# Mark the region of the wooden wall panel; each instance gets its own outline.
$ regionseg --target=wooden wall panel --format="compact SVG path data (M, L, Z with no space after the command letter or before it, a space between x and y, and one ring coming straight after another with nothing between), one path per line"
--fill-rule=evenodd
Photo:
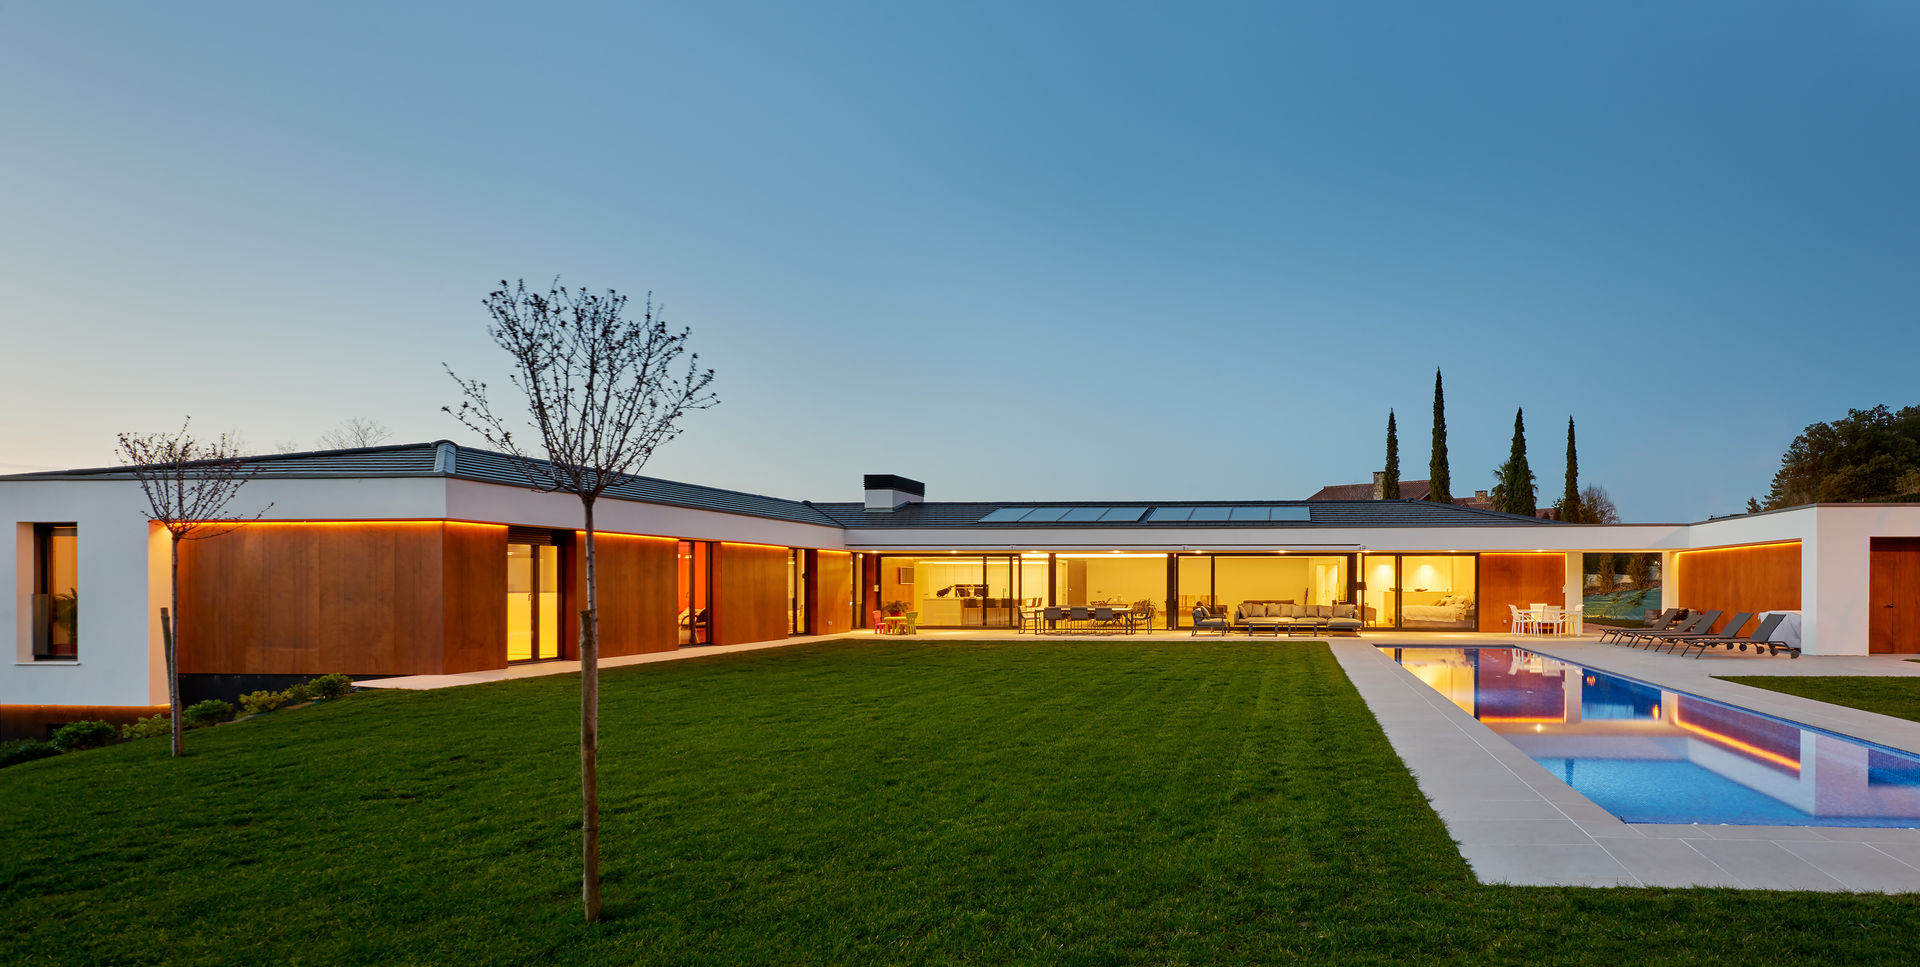
M677 627L676 544L675 540L619 534L596 533L596 573L600 614L600 655L608 657L675 650L678 646ZM575 539L570 565L581 582L585 580L584 534ZM578 639L570 639L567 655L575 655ZM584 608L584 584L580 584L579 599Z
M506 527L495 525L448 523L445 530L442 564L443 642L443 670L446 674L506 667Z
M1869 653L1920 653L1920 538L1871 538L1870 542L1869 613L1868 623Z
M1728 619L1736 612L1758 612L1770 610L1798 610L1801 606L1801 544L1793 542L1678 552L1675 556L1674 573L1663 578L1663 586L1674 593L1663 596L1663 604L1697 610L1721 610L1728 613L1715 622L1715 630L1723 630Z
M812 619L812 632L819 635L836 634L851 630L859 625L853 623L850 604L853 597L853 585L854 579L851 553L821 550L813 553L811 601L808 609Z
M1560 607L1566 603L1566 558L1564 554L1510 553L1484 553L1479 556L1478 631L1504 633L1512 631L1510 605L1524 609L1539 601Z
M735 644L786 638L789 619L787 593L788 548L736 543L715 544L714 565L714 617L713 640L714 644Z
M369 522L365 523L249 524L216 538L183 543L181 565L181 672L197 674L322 674L336 672L359 675L439 673L443 668L442 542L445 525L439 522Z

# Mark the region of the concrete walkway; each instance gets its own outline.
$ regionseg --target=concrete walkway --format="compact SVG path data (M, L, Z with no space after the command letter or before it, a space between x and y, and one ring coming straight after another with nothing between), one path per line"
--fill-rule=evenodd
M1920 892L1920 829L1626 824L1577 792L1377 649L1396 638L1333 642L1333 651L1481 881L1522 885L1647 886L1719 886L1783 890ZM1656 654L1580 640L1520 643L1536 652L1920 753L1920 724L1713 680L1707 672L1797 674L1913 674L1914 664L1874 658L1703 660ZM1511 644L1513 640L1495 638L1478 644Z

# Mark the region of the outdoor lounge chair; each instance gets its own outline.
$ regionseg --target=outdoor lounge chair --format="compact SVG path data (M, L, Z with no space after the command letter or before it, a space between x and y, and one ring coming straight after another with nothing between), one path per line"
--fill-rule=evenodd
M1228 619L1224 616L1214 616L1205 605L1199 605L1194 607L1192 614L1192 635L1196 636L1203 630L1210 630L1225 636L1229 629Z
M1652 622L1641 628L1610 627L1603 630L1599 637L1600 642L1608 643L1610 634L1616 643L1627 633L1652 631L1662 631L1668 629L1682 610L1678 608L1668 608Z
M1752 618L1752 612L1741 612L1734 615L1719 632L1714 632L1709 629L1697 634L1686 634L1670 635L1663 638L1661 642L1669 653L1681 644L1696 641L1706 641L1712 643L1736 638L1740 629Z
M1664 631L1644 631L1624 636L1625 640L1636 647L1657 645L1665 638L1683 635L1697 635L1705 633L1725 612L1718 610L1697 613L1679 625Z
M1779 624L1784 621L1786 615L1777 613L1767 616L1748 636L1740 637L1723 635L1717 638L1699 638L1683 642L1683 654L1689 650L1698 649L1694 656L1697 659L1711 648L1724 645L1731 651L1737 646L1743 652L1748 644L1759 646L1767 644ZM1744 622L1737 624L1730 622L1727 628L1736 631Z

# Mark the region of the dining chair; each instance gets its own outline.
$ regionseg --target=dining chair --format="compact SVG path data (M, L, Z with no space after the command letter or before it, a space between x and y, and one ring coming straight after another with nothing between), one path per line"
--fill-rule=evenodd
M1517 605L1509 604L1510 614L1510 623L1512 632L1517 635L1525 635L1529 633L1528 628L1532 612L1522 612Z
M1092 619L1095 624L1109 628L1117 623L1118 617L1112 607L1098 607L1093 609Z
M878 609L871 612L871 625L875 634L885 634L886 625L884 613Z
M1064 612L1060 607L1050 606L1043 610L1043 619L1048 630L1057 630L1060 622L1064 620Z
M1077 623L1083 626L1090 620L1089 610L1085 607L1072 607L1069 611L1069 619L1070 623Z

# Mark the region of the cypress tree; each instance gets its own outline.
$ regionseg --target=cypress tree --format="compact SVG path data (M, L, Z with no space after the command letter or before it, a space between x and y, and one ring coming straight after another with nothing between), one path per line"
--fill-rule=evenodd
M1383 499L1396 500L1401 498L1399 480L1400 475L1396 429L1394 412L1390 409L1387 433L1385 470L1382 495Z
M1452 503L1448 462L1442 379L1440 370L1436 368L1436 376L1433 409L1432 447L1430 465L1430 489L1428 499L1433 502Z
M1533 516L1535 511L1534 479L1527 462L1522 410L1517 410L1515 426L1509 459L1498 471L1500 500L1495 509L1524 516Z
M1570 417L1568 423L1567 435L1566 468L1564 491L1560 507L1563 520L1576 523L1584 522L1584 517L1580 504L1577 476L1577 461L1574 420Z

